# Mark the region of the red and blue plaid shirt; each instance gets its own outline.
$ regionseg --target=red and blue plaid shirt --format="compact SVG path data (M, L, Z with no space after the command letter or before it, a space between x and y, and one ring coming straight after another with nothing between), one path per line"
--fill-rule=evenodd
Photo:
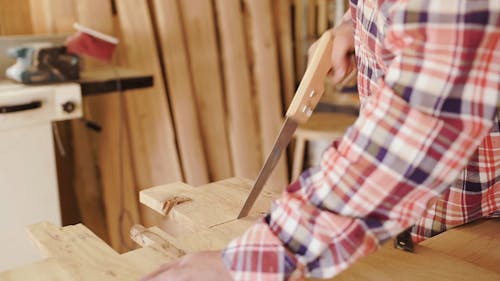
M320 166L304 172L273 205L271 212L243 235L230 243L223 253L224 260L236 280L283 280L295 271L305 276L322 278L334 276L362 257L378 249L381 244L412 225L415 240L420 240L477 218L498 215L500 203L500 135L496 106L500 91L500 0L467 0L351 0L350 13L355 30L355 41L361 109L359 118L340 140L332 145L324 154Z

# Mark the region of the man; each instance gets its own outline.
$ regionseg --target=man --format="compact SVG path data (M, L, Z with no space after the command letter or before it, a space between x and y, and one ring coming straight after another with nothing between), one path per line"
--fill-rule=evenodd
M350 9L341 25L333 30L335 37L332 55L334 82L339 81L352 68L347 55L355 49L361 105L360 116L340 141L333 144L324 154L320 167L305 171L273 205L271 212L239 238L233 240L222 253L206 252L187 256L174 263L166 265L145 280L270 280L297 279L305 276L324 278L334 276L363 256L375 251L381 244L413 224L414 240L419 241L455 226L480 218L500 215L500 135L496 105L500 90L500 0L392 0L351 0Z

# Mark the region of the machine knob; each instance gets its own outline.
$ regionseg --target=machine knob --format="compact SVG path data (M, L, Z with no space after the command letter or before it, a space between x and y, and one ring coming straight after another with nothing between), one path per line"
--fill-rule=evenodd
M67 102L63 104L62 105L63 111L67 112L65 113L70 113L74 111L76 108L76 106L74 102L70 101Z

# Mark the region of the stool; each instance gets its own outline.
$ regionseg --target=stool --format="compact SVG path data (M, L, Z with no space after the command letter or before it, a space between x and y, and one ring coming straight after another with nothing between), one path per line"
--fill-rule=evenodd
M292 181L298 178L303 168L304 155L306 142L316 140L325 140L332 141L337 138L342 136L347 128L353 124L357 117L351 114L330 112L326 113L316 113L312 115L308 122L299 126L296 131L294 137L296 141L295 146L292 165Z

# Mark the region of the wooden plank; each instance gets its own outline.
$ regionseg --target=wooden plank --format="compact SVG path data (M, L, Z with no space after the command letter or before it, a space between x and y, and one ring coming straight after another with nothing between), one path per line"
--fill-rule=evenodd
M220 200L197 193L199 189L219 193L224 189L231 190L249 188L250 181L231 179L217 183L213 183L199 188L183 186L160 188L166 193L153 195L161 200L168 193L177 196L187 193L193 200L173 207L172 211L176 211L178 215L184 215L183 223L190 220L203 225L195 232L171 234L163 231L157 227L145 228L141 226L134 226L131 231L131 235L143 248L120 255L110 248L89 230L82 225L69 226L61 228L45 222L28 227L30 236L48 258L43 261L8 271L0 273L0 280L16 281L21 280L134 280L155 269L158 265L175 259L187 252L211 249L221 249L233 238L240 235L259 218L259 214L241 219L225 221L215 225L211 225L221 214L216 214L211 219L212 223L205 224L208 212L201 205L217 210L213 200ZM424 245L417 245L413 254L396 249L389 243L373 254L362 258L342 273L330 280L407 280L411 281L424 280L448 281L473 280L499 280L500 274L464 260L455 255L457 243L463 247L458 240L451 237L452 241L445 239L435 241L440 250L436 250ZM465 259L476 257L487 248L496 253L496 247L491 248L492 242L495 246L499 242L498 231L498 220L463 227L448 233L453 236L459 233L473 234L477 237L466 241L472 244L468 249L477 251L472 255L466 254ZM197 210L182 209L182 204L198 204ZM230 198L229 191L223 191L225 199ZM193 218L187 218L188 213L194 214ZM446 252L451 253L456 256L444 254ZM427 240L431 241L439 236Z
M86 128L82 120L70 120L71 127L73 152L74 161L71 163L65 163L72 166L73 170L73 180L72 185L75 191L79 210L82 222L86 224L89 228L105 241L109 241L109 236L106 222L108 217L105 211L105 207L101 191L102 189L102 184L98 176L98 169L96 161L96 152L92 147L89 129ZM85 102L84 98L81 102Z
M72 26L77 19L76 14L75 0L31 0L31 14L33 25L33 31L38 34L57 33L57 34L72 33L74 30Z
M320 35L325 32L328 28L328 0L317 0L318 2L317 24L317 29L318 35Z
M296 82L301 80L306 68L306 55L307 51L305 47L307 42L306 32L305 11L305 0L294 0L294 36L295 56L296 74Z
M289 0L278 0L273 2L274 20L276 31L277 42L279 47L280 73L284 104L285 108L290 105L295 92L295 70L293 50L291 9L291 4Z
M257 122L257 118L252 99L252 93L250 71L245 39L245 32L243 24L243 16L239 1L227 0L216 0L217 15L224 73L224 80L227 103L228 117L228 128L234 175L238 177L251 178L255 178L260 170L262 162L260 148L259 132Z
M192 75L202 130L202 134L206 151L211 180L220 180L229 177L233 175L229 146L224 103L222 77L216 38L215 23L212 2L209 0L185 0L179 1L186 37Z
M416 253L410 253L395 249L389 243L377 252L361 259L355 264L339 275L331 280L339 281L356 280L376 281L381 280L406 280L411 281L424 280L447 281L470 280L499 280L500 275L467 262L441 253L421 245L415 249Z
M47 258L43 261L1 273L0 280L131 280L137 280L161 264L170 261L179 257L179 251L168 246L167 242L160 239L150 241L149 245L141 249L129 252L124 255L120 255L107 245L84 226L80 224L61 228L45 222L28 227L30 236Z
M5 0L0 0L0 35L10 35L31 34L33 29L32 26L31 15L30 0L19 0L15 1Z
M492 271L496 272L500 274L500 269L498 265L500 264L500 219L491 219L486 221L482 220L457 228L449 230L428 240L422 242L421 244L432 249L463 260Z
M236 220L238 214L249 192L252 182L248 180L240 178L233 178L201 186L194 188L186 184L181 183L177 183L160 186L155 187L141 191L140 196L141 203L145 204L161 214L168 215L185 227L191 229L201 230L211 228L215 226L229 221ZM253 215L258 215L269 210L273 199L278 197L279 194L272 192L268 186L260 195L250 214Z
M86 128L81 120L70 120L71 126L73 162L70 158L64 159L59 159L58 166L68 166L73 167L73 174L65 174L60 171L58 175L60 179L70 177L74 188L82 221L92 229L98 236L107 241L109 238L106 223L107 216L104 210L102 195L102 184L98 175L97 150L95 146L95 142L91 137L92 133ZM91 11L87 8L102 3L98 1L84 0L78 2L78 7L75 6L73 1L62 1L58 0L50 1L40 0L42 1L31 1L33 18L36 26L33 30L37 33L63 33L73 31L72 24L78 20L82 23L106 33L110 33L112 29L110 22L106 22L111 15L111 8L109 3L103 3L97 12ZM84 115L92 114L95 105L103 106L110 97L105 97L93 103L88 98L83 98ZM113 239L114 245L118 246L118 234ZM103 172L99 173L104 177L109 175ZM107 136L109 141L113 141L113 137ZM101 163L101 167L106 167L107 163ZM92 115L85 118L92 119ZM106 156L100 159L108 159ZM112 112L105 110L108 114ZM114 195L113 200L118 196ZM102 124L102 120L98 122Z
M53 33L54 27L53 27L51 18L52 16L50 0L30 0L32 28L34 34L44 34Z
M307 0L307 39L310 40L315 37L316 37L317 33L316 32L316 5L317 0Z
M176 0L154 0L155 23L158 30L164 67L166 71L166 76L168 88L168 93L172 107L173 119L175 124L176 134L182 166L186 182L195 185L199 185L208 183L208 169L199 124L199 118L196 107L195 97L185 42L187 41L184 35L180 14L180 11Z
M13 269L2 272L0 272L0 280L5 281L21 281L25 280L48 281L62 281L73 280L74 277L70 273L62 262L56 258L49 258L37 262Z
M141 189L152 186L182 180L182 175L175 142L175 137L165 90L152 23L149 13L149 8L146 1L121 0L116 2L123 45L127 47L124 53L126 66L142 71L151 73L154 77L155 84L152 88L144 90L133 90L126 93L125 104L129 135L131 142L131 154L137 188ZM148 225L159 223L160 217L145 208L141 208L142 221Z
M76 137L75 146L81 159L76 162L76 173L81 174L75 183L75 189L79 190L79 197L82 213L82 221L104 240L109 241L114 248L120 251L124 250L124 242L122 237L128 237L120 226L123 220L120 214L126 209L134 221L130 224L138 223L138 206L135 201L137 198L133 192L136 188L132 184L126 185L122 181L119 169L123 169L122 173L126 175L130 174L131 167L127 150L120 152L120 143L126 135L120 136L120 132L124 127L120 114L120 106L117 94L111 94L106 96L94 97L84 97L83 102L85 117L101 125L103 129L100 133L93 132L87 128L78 120L73 122L73 133ZM112 13L110 2L105 2L93 0L82 0L75 3L76 15L80 24L107 34L113 34L113 24L111 18ZM86 70L94 69L104 64L86 57ZM132 195L127 206L122 206L125 196ZM89 164L93 170L88 169ZM100 9L94 9L97 5Z
M283 121L279 73L278 68L277 47L273 30L271 7L271 2L264 0L244 0L250 21L251 42L254 59L253 71L254 83L256 87L259 115L259 121L261 133L261 138L263 150L263 159L266 159L273 146L275 140L281 127ZM286 155L283 155L274 169L273 173L268 181L270 185L274 187L278 191L282 190L288 182L288 175L286 161Z

